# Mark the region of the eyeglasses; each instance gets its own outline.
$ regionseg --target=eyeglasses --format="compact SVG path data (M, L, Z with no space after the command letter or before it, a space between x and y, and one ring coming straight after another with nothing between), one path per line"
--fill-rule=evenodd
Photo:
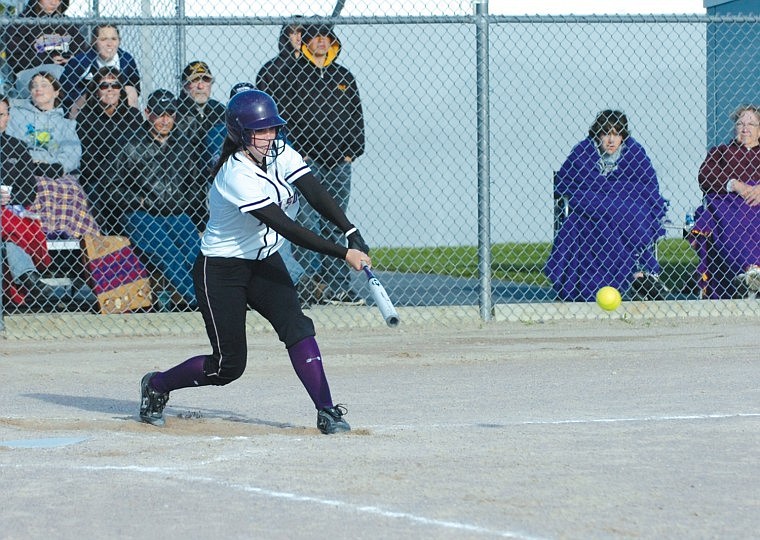
M747 123L741 122L735 122L735 127L739 129L742 129L746 127L751 128L756 128L760 127L760 124L751 122Z
M121 83L115 82L102 82L101 84L100 82L98 87L100 90L115 89L121 89L122 87Z
M201 76L190 81L190 83L196 83L203 82L209 84L210 84L214 81L213 77L209 76Z

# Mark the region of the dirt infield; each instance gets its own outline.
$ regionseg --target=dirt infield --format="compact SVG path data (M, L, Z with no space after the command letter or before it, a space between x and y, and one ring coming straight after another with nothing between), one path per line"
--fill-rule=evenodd
M242 379L224 388L185 389L172 393L165 429L137 422L139 379L146 370L166 368L208 348L204 336L173 338L89 338L59 341L0 341L0 480L3 503L0 512L0 538L278 538L751 538L760 530L760 389L757 318L741 319L667 319L654 322L568 321L529 324L502 322L443 329L423 328L332 330L318 335L335 400L347 404L352 433L327 437L315 430L315 413L284 352L271 333L249 335L249 367Z

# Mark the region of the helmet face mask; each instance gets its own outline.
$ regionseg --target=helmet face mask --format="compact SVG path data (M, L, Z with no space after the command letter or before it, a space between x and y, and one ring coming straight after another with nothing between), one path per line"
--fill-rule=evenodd
M263 128L255 130L243 130L242 138L243 142L242 146L249 148L253 147L256 151L256 153L260 154L265 158L273 159L282 153L286 143L284 131L281 126L273 126L275 131L274 137L258 138L255 134L260 131L271 129L272 128ZM262 152L263 146L266 146L266 150Z
M229 100L226 111L226 124L228 136L234 143L242 147L249 144L250 136L254 131L271 128L277 128L277 135L276 140L281 138L286 121L280 116L274 101L267 93L256 90L248 90L236 94ZM284 146L279 144L272 144L273 148Z

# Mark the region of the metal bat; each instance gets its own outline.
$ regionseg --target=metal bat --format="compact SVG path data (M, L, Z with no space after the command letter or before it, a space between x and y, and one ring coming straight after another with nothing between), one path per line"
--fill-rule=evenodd
M387 325L392 328L398 326L400 318L384 287L372 272L365 262L363 269L368 279L368 286L371 294Z

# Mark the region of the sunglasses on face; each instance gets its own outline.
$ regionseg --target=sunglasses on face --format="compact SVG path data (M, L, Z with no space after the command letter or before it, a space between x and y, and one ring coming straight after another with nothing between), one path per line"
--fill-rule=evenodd
M115 89L121 89L122 87L121 83L115 82L101 82L103 83L99 83L98 87L100 90Z
M203 82L209 84L213 82L213 77L207 76L203 76L197 78L190 82L196 83Z

